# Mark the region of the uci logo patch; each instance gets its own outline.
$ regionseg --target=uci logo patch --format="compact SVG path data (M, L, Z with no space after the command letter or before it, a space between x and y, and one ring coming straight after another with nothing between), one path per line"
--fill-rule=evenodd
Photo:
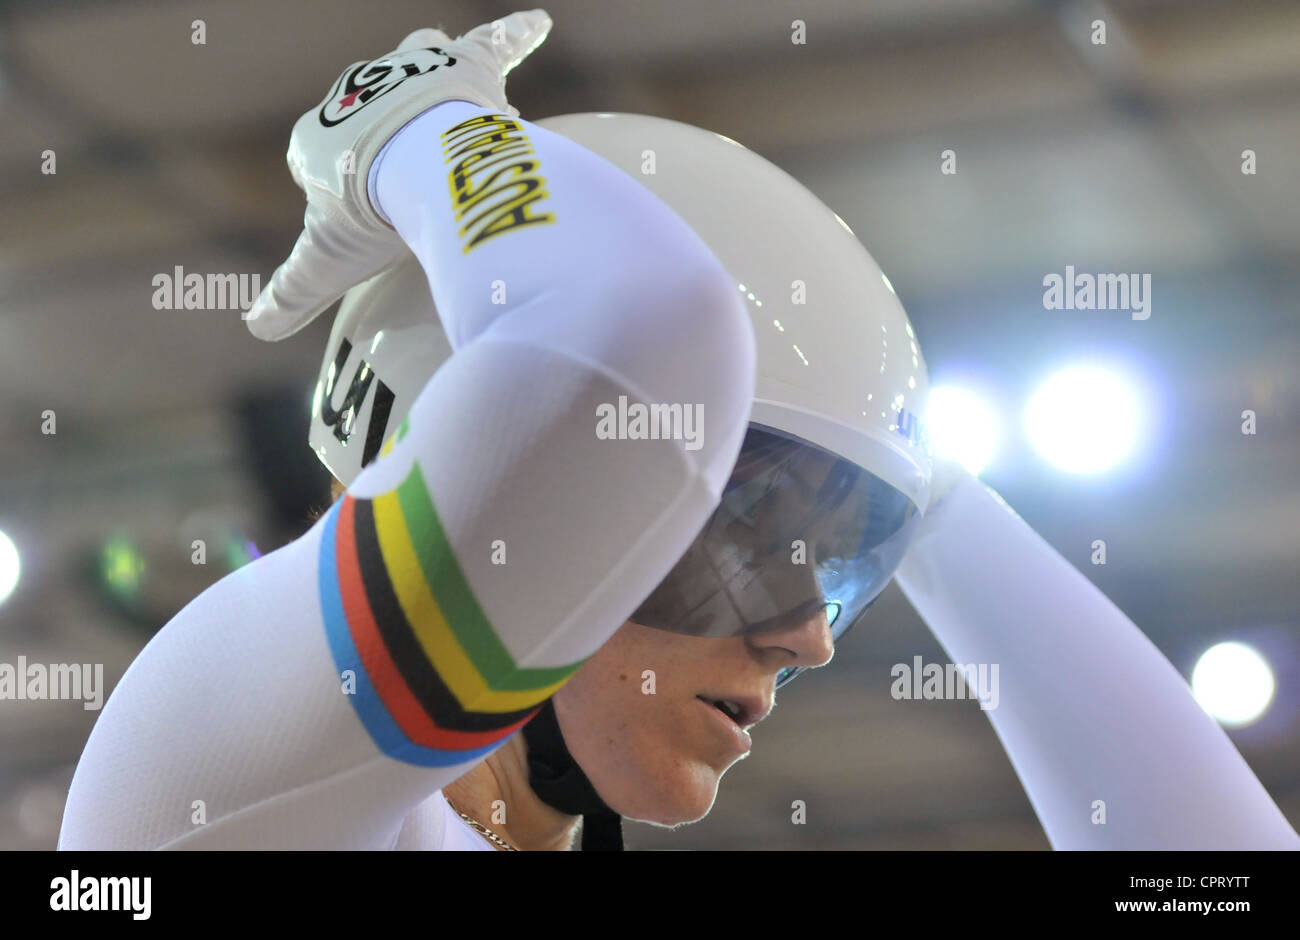
M457 60L435 47L397 51L383 58L360 64L344 72L320 109L319 118L323 126L332 127L361 111L366 105L393 90L410 78L430 72L441 66L453 66Z

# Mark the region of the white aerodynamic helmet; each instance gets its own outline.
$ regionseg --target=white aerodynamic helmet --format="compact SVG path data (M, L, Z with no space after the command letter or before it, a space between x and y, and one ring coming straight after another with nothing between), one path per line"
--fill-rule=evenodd
M728 498L665 585L635 620L687 633L719 635L777 620L791 598L769 584L758 596L753 585L719 573L743 553L751 581L757 547L722 538L725 546L707 544L707 536L743 515L752 521L754 493L772 493L774 474L791 474L798 453L819 455L800 472L815 476L824 505L783 505L772 512L807 529L813 512L839 516L822 529L844 534L847 511L872 534L847 547L827 536L816 550L822 593L841 593L833 633L840 636L889 581L929 500L932 457L921 419L928 399L927 367L907 315L881 269L843 221L799 182L760 156L724 136L674 121L636 114L590 113L549 117L536 123L597 153L649 188L694 228L732 276L751 313L757 348L756 388L749 435L732 479L753 454L728 516ZM395 431L423 386L450 353L421 265L411 256L347 293L335 321L312 404L310 445L336 478L349 485ZM777 524L775 545L794 529Z

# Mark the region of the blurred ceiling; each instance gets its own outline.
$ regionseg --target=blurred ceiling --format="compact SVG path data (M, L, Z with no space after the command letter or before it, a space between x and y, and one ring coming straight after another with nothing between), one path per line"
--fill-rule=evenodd
M1255 1L1046 3L1023 0L762 0L551 3L552 36L509 80L511 99L527 118L584 110L643 111L709 127L780 163L837 210L879 260L911 313L934 377L981 382L1012 415L1048 368L1081 356L1114 357L1149 382L1160 420L1141 460L1101 482L1060 478L1015 441L985 477L1059 550L1110 595L1186 674L1195 655L1215 640L1254 634L1291 641L1300 635L1300 288L1300 4ZM86 561L111 532L128 531L157 569L154 609L164 618L222 573L184 563L194 533L232 528L273 546L297 534L289 523L266 523L265 465L249 454L247 421L300 393L302 430L284 441L308 465L305 404L328 333L328 317L280 345L254 342L235 313L153 310L151 277L170 270L270 273L294 243L304 204L282 161L292 124L347 63L380 55L413 28L438 24L454 35L511 11L501 2L190 0L0 2L0 525L24 551L24 582L0 612L0 658L103 662L113 682L147 638L87 589ZM645 847L1042 848L1048 844L986 719L971 702L898 703L888 698L889 663L943 654L893 586L826 673L798 681L756 737L757 753L732 773L709 820L673 834L636 826L630 840ZM0 847L51 846L66 783L95 712L0 702ZM1300 678L1291 662L1270 719L1233 737L1293 822L1300 825ZM1042 309L1042 277L1070 264L1080 270L1152 273L1152 316ZM790 827L789 802L809 800L810 825ZM1109 565L1088 564L1092 539L1108 540ZM1258 412L1259 434L1239 433L1241 411ZM1107 21L1107 45L1087 41L1093 19ZM942 151L956 152L957 175L938 173ZM1258 173L1241 174L1244 149L1257 152ZM790 43L793 19L806 21L806 44ZM206 45L191 44L191 23L206 21ZM45 410L57 414L57 435L40 433ZM44 152L55 152L57 173L40 172Z

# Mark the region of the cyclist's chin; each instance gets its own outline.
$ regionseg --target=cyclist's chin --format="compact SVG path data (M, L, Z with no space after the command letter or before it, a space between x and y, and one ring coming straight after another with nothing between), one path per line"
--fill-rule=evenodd
M721 777L748 752L736 735L728 733L725 722L711 716L710 706L682 695L676 705L661 693L661 697L647 697L653 706L618 723L619 733L610 735L572 735L570 751L606 804L625 818L670 827L698 821L708 814L717 798Z
M623 817L670 827L702 819L713 806L721 777L750 747L749 738L706 695L716 695L717 677L733 666L744 668L748 652L725 641L688 637L627 623L597 651L553 697L556 716L570 752L602 799ZM655 686L644 686L646 671L653 668Z
M722 773L705 762L680 755L671 763L652 775L652 779L643 779L625 792L618 791L607 796L602 792L602 796L611 807L628 819L665 827L673 827L696 822L706 817L715 802Z

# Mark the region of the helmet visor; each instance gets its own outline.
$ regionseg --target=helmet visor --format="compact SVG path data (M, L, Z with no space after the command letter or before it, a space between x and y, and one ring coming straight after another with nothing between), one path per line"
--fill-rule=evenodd
M634 623L694 636L723 637L785 629L824 614L836 641L852 626L887 584L902 559L920 515L914 503L899 490L852 462L794 436L752 423L719 506L679 562L631 618ZM791 668L778 676L778 687L803 670Z

